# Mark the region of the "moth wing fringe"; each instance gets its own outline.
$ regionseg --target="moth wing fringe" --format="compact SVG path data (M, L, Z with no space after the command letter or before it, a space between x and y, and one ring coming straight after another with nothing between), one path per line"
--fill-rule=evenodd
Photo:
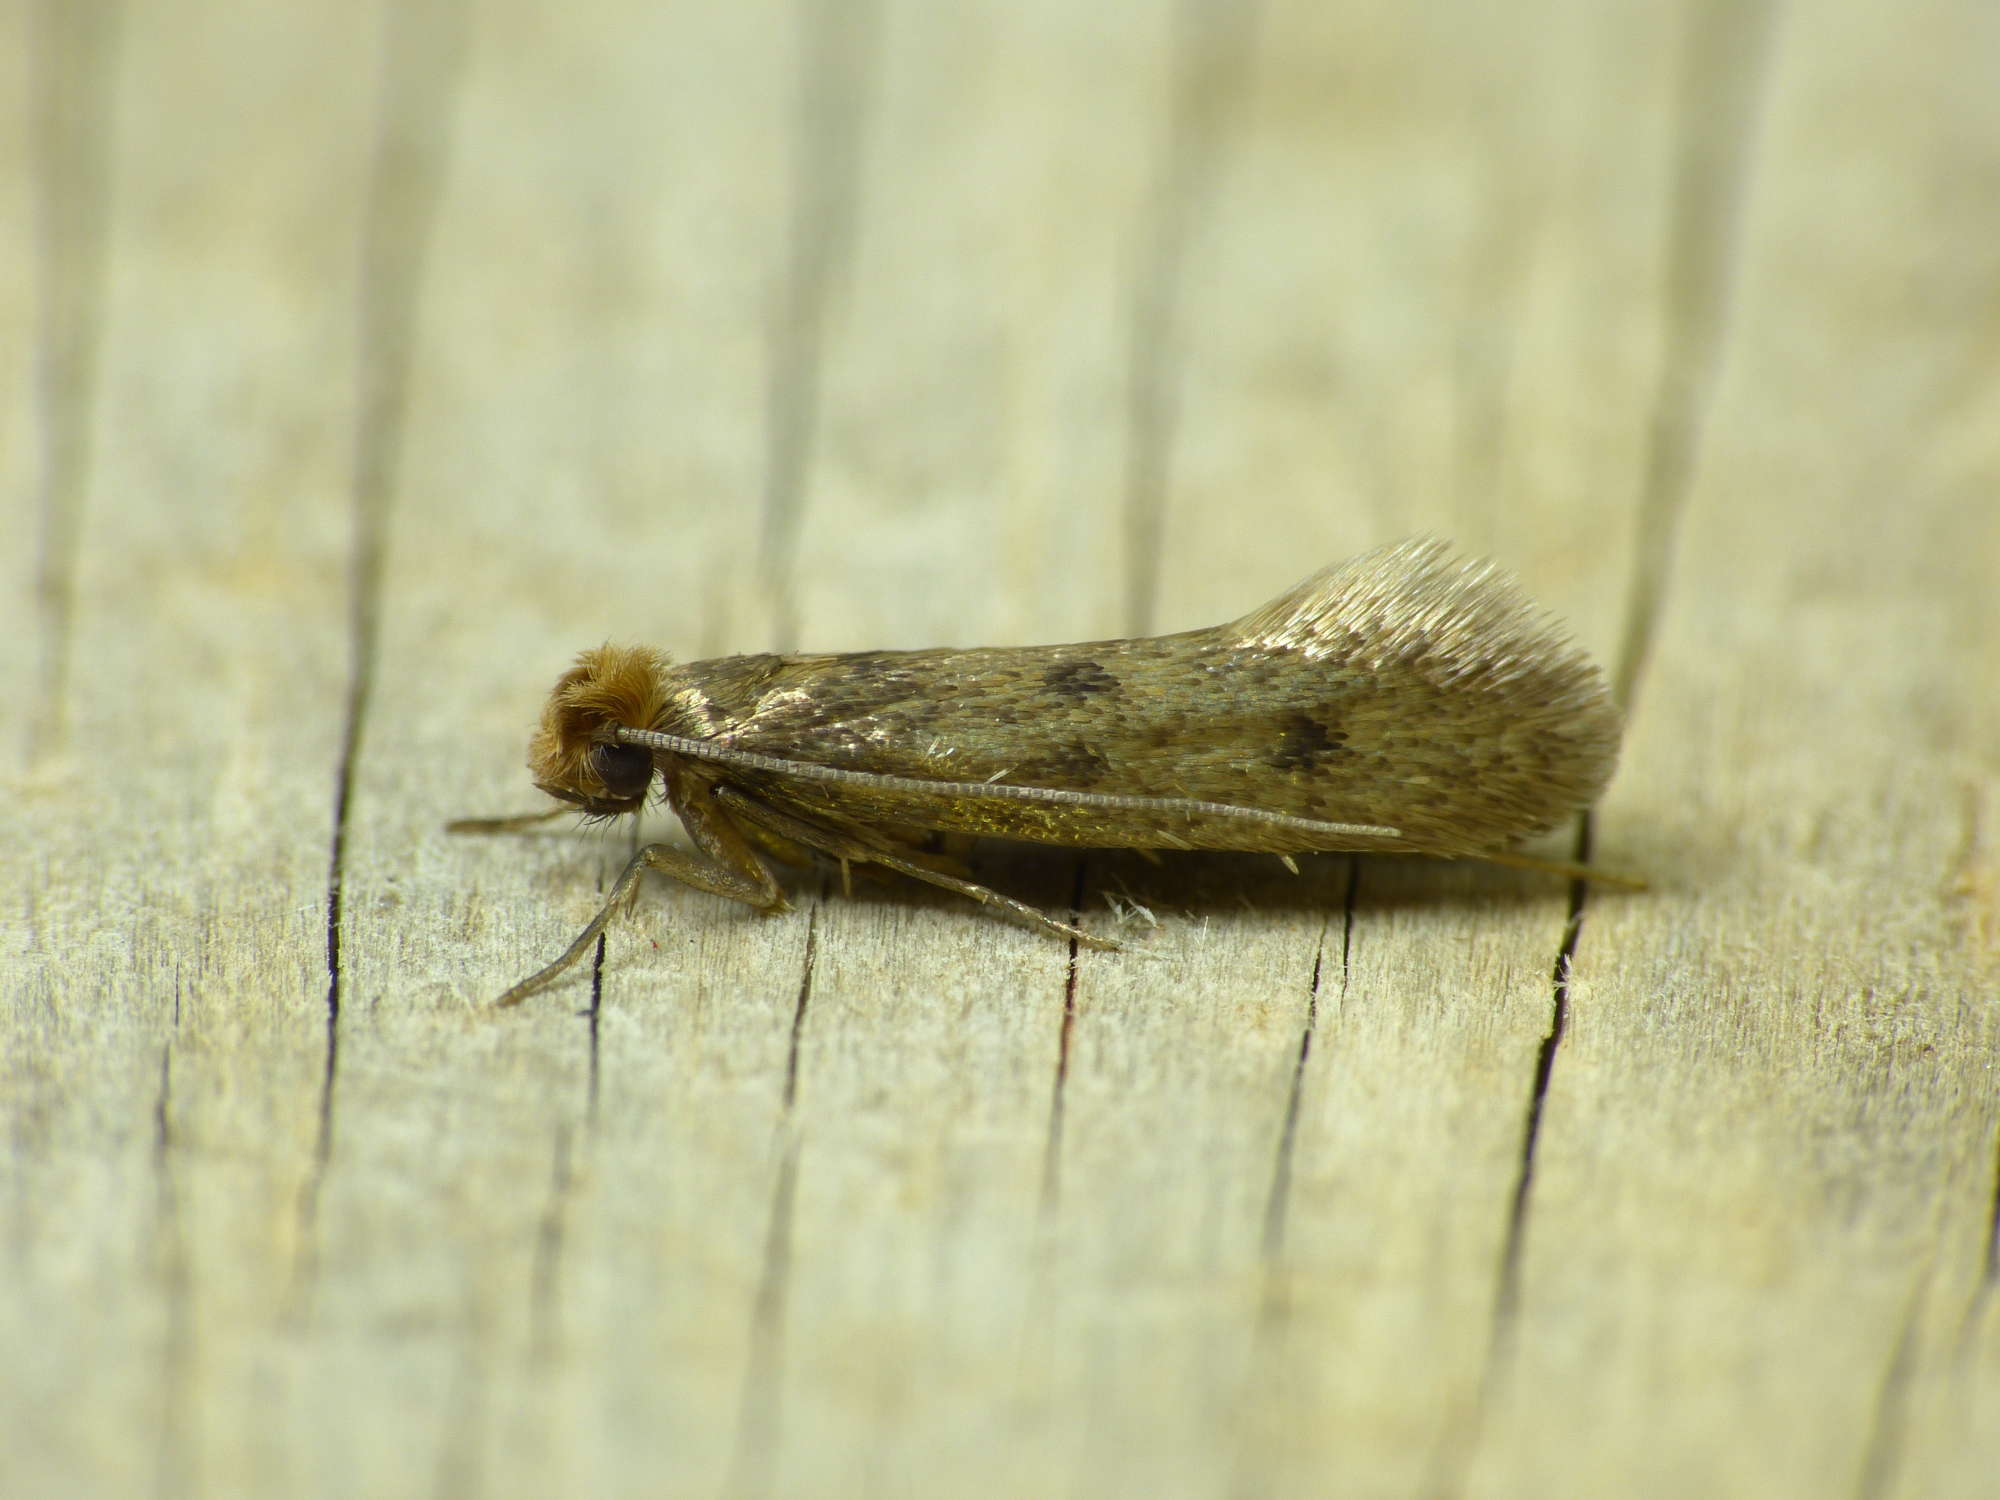
M1502 688L1522 678L1538 679L1546 706L1593 704L1606 696L1602 676L1557 621L1530 601L1513 576L1491 561L1463 557L1441 538L1419 536L1381 547L1327 568L1224 629L1245 646L1379 666L1419 664L1439 684Z

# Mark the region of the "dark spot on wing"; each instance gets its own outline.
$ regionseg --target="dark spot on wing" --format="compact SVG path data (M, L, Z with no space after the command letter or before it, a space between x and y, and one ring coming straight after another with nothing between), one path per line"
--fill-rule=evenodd
M1016 764L1004 779L1010 784L1075 789L1094 787L1110 774L1111 766L1106 758L1080 739L1052 749L1048 754Z
M1123 684L1097 662L1085 658L1058 663L1048 668L1042 676L1042 685L1046 691L1065 697L1080 698L1095 694L1120 692Z
M1275 768L1288 771L1311 770L1345 751L1345 732L1301 712L1286 715L1279 721L1276 741L1266 760Z

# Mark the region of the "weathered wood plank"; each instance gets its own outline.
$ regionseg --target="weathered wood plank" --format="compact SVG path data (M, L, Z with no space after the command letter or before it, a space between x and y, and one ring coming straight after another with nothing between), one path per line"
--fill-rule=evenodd
M1673 1493L1980 1494L2000 1463L1999 1346L1991 1315L2000 964L1982 913L1990 907L2000 539L1991 354L2000 270L1995 206L1946 187L1989 168L2000 131L2000 28L1939 9L1920 19L1853 5L1802 17L1764 42L1738 168L1745 179L1707 412L1624 778L1600 821L1609 838L1624 828L1659 881L1647 904L1593 909L1579 950L1572 1028L1552 1081L1523 1285L1518 1357L1492 1421L1475 1488L1507 1494L1578 1471L1638 1475L1640 1456L1607 1435L1645 1423L1658 1435L1643 1472Z
M0 1345L0 1472L7 1493L1238 1493L1978 1494L2000 1459L1994 1320L1995 1000L1995 409L1994 24L1975 6L1620 9L1551 0L1522 13L1197 4L428 4L363 11L206 1L192 9L47 5L1 13L0 213L0 483L6 490L7 722L0 1093L8 1136ZM993 883L1131 938L1126 953L1074 955L932 891L807 872L782 918L651 885L593 970L505 1016L479 1003L561 948L629 848L625 834L448 840L444 817L533 806L518 751L546 683L579 646L639 637L680 653L1084 638L1230 617L1325 561L1421 529L1503 556L1637 695L1629 763L1595 825L1600 856L1656 879L1626 896L1471 866L981 853Z
M26 192L35 199L41 236L10 240L10 283L36 287L42 377L8 425L46 443L37 509L52 588L19 648L55 669L21 706L35 733L9 772L7 860L14 912L4 989L10 1262L3 1317L10 1365L4 1488L23 1493L240 1491L255 1478L272 1358L283 1362L297 1225L314 1166L325 1050L325 898L348 631L344 613L355 211L367 143L358 103L372 36L344 7L132 9L38 6L24 53L39 99Z

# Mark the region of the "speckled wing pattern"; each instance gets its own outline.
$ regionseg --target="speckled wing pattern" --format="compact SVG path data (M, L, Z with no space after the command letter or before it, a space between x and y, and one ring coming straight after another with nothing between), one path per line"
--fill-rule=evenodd
M1378 849L1465 855L1493 851L1547 828L1592 801L1612 773L1621 724L1598 669L1491 564L1458 559L1443 542L1423 538L1376 550L1322 572L1235 623L1173 635L1042 647L726 658L674 668L681 720L654 726L744 752L862 774L835 784L731 765L728 781L769 804L836 826L955 830L1076 846L1269 850ZM951 787L982 784L1063 792L1063 800L969 798ZM1333 825L1389 825L1397 836L1360 835ZM872 789L864 777L896 779Z

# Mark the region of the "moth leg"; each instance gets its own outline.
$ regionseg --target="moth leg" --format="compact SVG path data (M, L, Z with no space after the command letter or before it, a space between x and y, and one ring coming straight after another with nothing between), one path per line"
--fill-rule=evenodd
M945 836L888 825L870 825L867 842L878 848L899 853L908 860L922 864L928 869L970 879L971 869L964 856L974 840L965 835L955 847L945 846ZM853 872L848 867L849 861L841 860L843 894L851 898ZM859 873L865 878L888 880L895 878L884 865L882 872L871 871L864 865Z
M961 894L990 907L996 907L1024 926L1101 951L1117 951L1121 945L1050 917L1035 907L978 884L926 866L841 831L819 827L761 804L727 787L718 788L715 797L737 815L771 829L795 841L815 847L844 863L853 860L873 862L918 880Z
M586 955L617 912L631 901L646 870L656 870L695 889L744 902L765 911L782 911L787 905L781 890L767 871L745 850L746 865L735 868L666 844L651 844L640 849L625 866L600 910L559 958L499 996L498 1006L513 1006L546 987Z
M558 959L505 992L496 1003L502 1006L514 1006L554 981L587 953L618 910L632 899L646 870L656 870L695 889L737 900L769 913L788 909L781 886L757 857L743 832L716 806L708 789L691 781L676 787L675 808L700 853L696 854L659 842L640 849L625 866L602 908Z
M456 834L494 834L518 832L575 811L572 807L559 805L536 813L508 816L464 818L452 820L445 825L445 832Z
M920 847L924 858L931 861L932 867L963 877L969 877L971 873L969 858L976 841L973 835L950 832L933 832L919 843L913 840L913 847Z
M812 865L814 850L767 829L754 825L746 825L740 830L746 839L761 851L785 865L796 868Z

